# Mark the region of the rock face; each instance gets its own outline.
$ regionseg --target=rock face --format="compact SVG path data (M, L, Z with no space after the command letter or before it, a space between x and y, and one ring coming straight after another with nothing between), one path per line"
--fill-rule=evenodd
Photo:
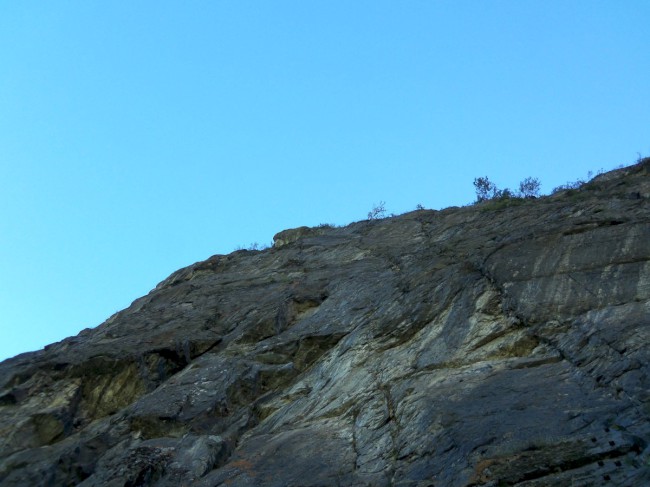
M0 364L0 484L4 486L433 486L650 485L650 160L600 176L582 187L536 200L493 201L474 206L436 211L422 210L384 220L357 222L346 227L282 232L272 249L219 255L176 272L147 295L97 327L33 353L21 355Z

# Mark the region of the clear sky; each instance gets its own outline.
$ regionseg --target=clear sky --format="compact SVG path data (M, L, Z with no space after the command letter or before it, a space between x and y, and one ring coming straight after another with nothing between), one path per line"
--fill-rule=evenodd
M253 242L268 244L280 229L324 223L345 224L364 218L375 202L385 201L388 212L401 213L421 205L435 209L472 202L474 177L488 175L499 187L514 187L527 175L540 178L543 192L602 168L607 170L650 154L650 1L602 1L436 0L404 1L264 0L196 1L0 1L0 360L96 326L149 290L176 269Z

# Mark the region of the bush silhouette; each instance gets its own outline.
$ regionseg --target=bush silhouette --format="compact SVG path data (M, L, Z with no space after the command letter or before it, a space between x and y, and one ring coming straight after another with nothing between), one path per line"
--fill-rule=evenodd
M499 191L494 183L489 180L487 176L483 177L475 178L473 183L475 188L476 196L476 202L481 202L489 200L494 198L498 196Z
M541 185L540 181L536 178L528 177L519 183L519 191L518 196L525 198L535 198L539 196Z
M385 202L381 201L380 202L380 203L376 205L375 204L370 212L368 212L367 219L369 220L373 220L385 218L386 216Z
M501 190L486 176L475 178L473 183L475 188L476 196L476 203L492 200L503 200L517 198L535 198L539 196L541 184L537 178L528 177L519 183L519 191L516 193L507 188Z

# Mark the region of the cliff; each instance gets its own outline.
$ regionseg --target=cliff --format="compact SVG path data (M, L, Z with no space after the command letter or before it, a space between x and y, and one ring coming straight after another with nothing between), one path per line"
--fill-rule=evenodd
M179 271L101 325L38 351L21 355L0 364L0 484L4 486L325 486L650 485L650 160L602 175L579 188L543 198L486 203L440 211L422 210L387 219L358 222L342 228L302 228L280 233L272 249L217 255Z

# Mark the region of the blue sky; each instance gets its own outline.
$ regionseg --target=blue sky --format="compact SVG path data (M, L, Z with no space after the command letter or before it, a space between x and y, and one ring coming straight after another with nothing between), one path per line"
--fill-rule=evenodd
M176 269L253 242L270 243L276 231L301 225L344 224L364 218L375 202L384 201L389 212L404 213L419 204L436 209L473 201L472 178L487 175L501 187L515 187L525 176L539 177L544 193L561 184L650 154L650 42L647 35L650 1L569 1L244 1L0 1L0 360L96 326L149 290Z

